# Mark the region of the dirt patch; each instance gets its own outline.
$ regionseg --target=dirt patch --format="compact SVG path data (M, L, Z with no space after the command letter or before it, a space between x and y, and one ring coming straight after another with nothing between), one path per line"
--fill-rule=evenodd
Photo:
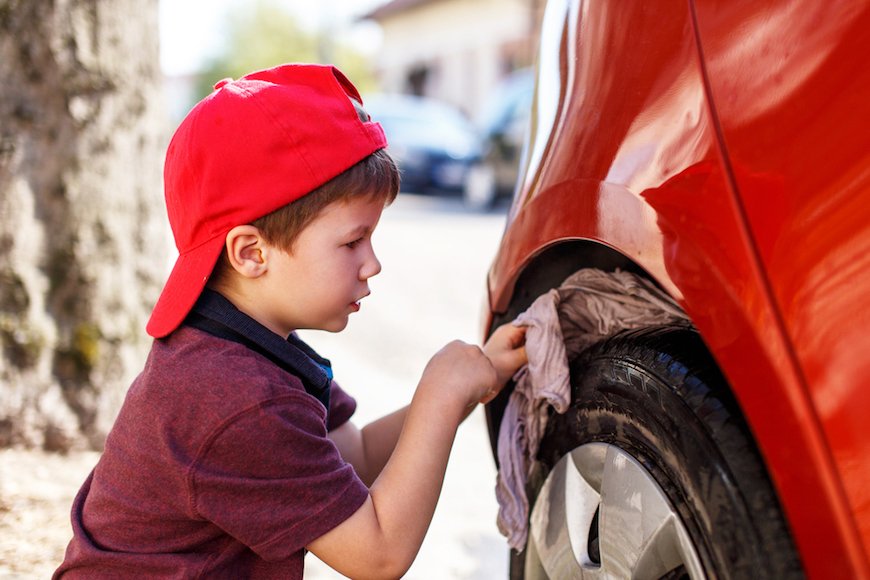
M62 559L66 546L72 535L69 513L73 498L84 480L97 461L99 454L95 452L76 452L65 456L36 451L4 450L0 452L0 578L49 578Z

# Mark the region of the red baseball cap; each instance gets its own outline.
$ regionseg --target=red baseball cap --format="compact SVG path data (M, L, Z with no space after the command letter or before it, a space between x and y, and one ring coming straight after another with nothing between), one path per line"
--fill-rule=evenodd
M215 84L215 91L196 105L179 125L168 147L164 169L164 187L168 215L179 256L145 327L153 338L165 337L180 325L200 295L224 247L226 235L234 226L247 224L298 199L388 144L379 123L361 120L351 99L363 102L357 90L339 70L329 65L288 64L246 75L238 80L227 79Z

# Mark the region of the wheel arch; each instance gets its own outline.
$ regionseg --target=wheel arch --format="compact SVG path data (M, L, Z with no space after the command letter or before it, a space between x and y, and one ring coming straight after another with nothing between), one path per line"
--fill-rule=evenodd
M518 274L507 309L503 312L493 314L491 323L487 330L487 335L499 325L512 320L519 314L530 306L537 297L553 288L557 287L569 276L582 268L596 268L606 271L614 271L618 269L630 271L657 283L653 276L628 256L609 246L593 240L577 238L556 241L544 247L531 258Z
M520 271L513 286L513 290L506 309L502 312L492 313L485 330L487 336L493 332L495 328L511 321L528 308L536 298L561 284L571 274L585 268L595 268L605 271L614 271L618 269L634 273L660 286L656 278L629 256L608 245L589 239L576 238L556 241L544 247L531 257ZM497 449L498 431L510 392L504 391L498 397L486 406L486 416L493 455L497 462Z

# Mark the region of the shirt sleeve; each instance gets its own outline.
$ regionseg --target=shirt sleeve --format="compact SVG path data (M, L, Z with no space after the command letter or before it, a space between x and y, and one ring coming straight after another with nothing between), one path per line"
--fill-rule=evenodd
M329 432L339 427L348 421L356 411L357 404L355 399L348 394L339 386L337 382L333 381L331 386L330 399L330 409L327 428Z
M368 490L350 465L342 459L337 448L327 437L323 407L302 393L290 395L240 411L213 434L188 475L192 512L211 521L268 561L277 561L287 558L342 522L358 510L368 497Z

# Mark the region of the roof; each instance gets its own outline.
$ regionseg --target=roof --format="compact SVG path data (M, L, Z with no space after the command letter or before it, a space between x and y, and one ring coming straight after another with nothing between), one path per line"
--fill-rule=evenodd
M433 3L440 0L392 0L382 4L378 7L363 15L360 19L371 19L377 21L423 5Z

